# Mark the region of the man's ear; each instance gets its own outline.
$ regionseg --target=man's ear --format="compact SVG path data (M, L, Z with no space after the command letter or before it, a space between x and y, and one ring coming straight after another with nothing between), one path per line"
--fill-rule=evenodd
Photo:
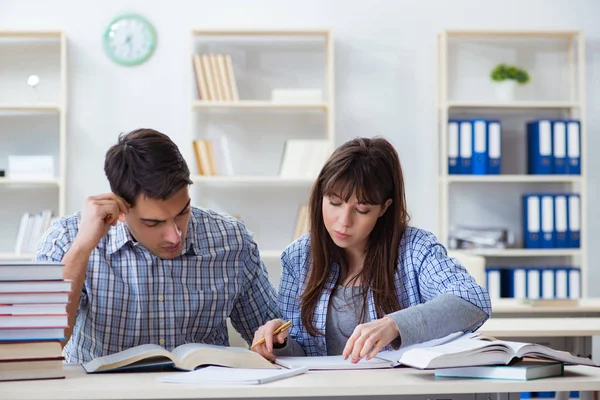
M119 218L119 221L124 223L125 222L125 218L126 218L125 214L120 214L118 220Z
M379 214L379 217L383 216L390 205L391 205L393 201L390 197L390 199L387 199L382 208Z

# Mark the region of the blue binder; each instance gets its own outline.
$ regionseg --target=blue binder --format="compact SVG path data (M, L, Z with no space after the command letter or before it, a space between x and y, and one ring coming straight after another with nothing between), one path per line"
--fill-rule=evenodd
M556 120L552 122L553 158L553 174L567 174L567 140L566 123L562 120Z
M472 174L472 158L473 148L472 144L473 140L472 124L471 121L466 121L462 120L460 124L459 133L459 142L460 172L462 174Z
M554 227L556 242L556 248L568 248L568 219L567 194L555 194L554 197Z
M523 196L523 234L524 248L541 248L541 210L540 197L535 194L527 194Z
M552 174L552 131L551 122L548 120L540 120L527 123L528 170L528 174Z
M460 169L459 142L459 128L460 120L449 120L448 123L448 174L460 174Z
M472 121L473 142L472 159L472 174L477 175L486 175L487 173L488 158L487 141L487 121L482 119L473 119Z
M499 120L489 120L487 128L488 134L488 161L487 174L500 174L501 168L501 158L502 152L501 147L501 124Z
M554 196L551 194L542 194L540 197L541 213L540 211L541 221L541 248L556 248L556 233L554 227Z
M580 122L576 120L566 120L567 128L567 173L573 175L581 175L581 129Z
M568 248L580 248L580 233L581 217L580 196L577 194L570 194L567 201L568 213Z

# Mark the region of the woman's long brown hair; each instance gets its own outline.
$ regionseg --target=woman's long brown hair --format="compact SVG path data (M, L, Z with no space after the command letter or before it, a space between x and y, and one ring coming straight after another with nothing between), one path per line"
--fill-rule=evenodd
M400 309L394 276L397 268L399 243L410 219L407 210L402 169L397 152L389 142L382 138L356 138L337 148L323 167L312 189L309 205L310 221L310 269L305 291L300 298L301 320L308 333L315 336L324 334L314 326L313 316L326 282L332 271L331 267L334 262L340 264L342 278L348 266L344 251L334 243L325 227L322 212L323 196L336 195L346 202L355 194L359 202L383 206L387 199L393 199L385 214L379 218L369 237L362 272L355 278L360 280L363 291L363 314L366 310L368 289L372 291L378 318Z

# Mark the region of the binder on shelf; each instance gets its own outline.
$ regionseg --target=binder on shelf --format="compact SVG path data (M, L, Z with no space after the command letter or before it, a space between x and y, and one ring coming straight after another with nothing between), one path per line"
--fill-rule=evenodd
M472 122L473 146L472 155L472 174L477 175L486 175L487 171L488 158L487 143L487 124L485 120L479 119L473 119Z
M448 125L448 174L460 174L460 167L459 144L459 125L460 121L456 120L449 120Z
M542 268L541 271L541 295L542 299L555 299L555 270L552 268Z
M569 268L558 267L554 269L555 277L555 299L568 299L568 274Z
M459 154L460 160L460 174L472 174L473 171L472 166L472 157L473 149L472 144L473 140L472 125L471 121L460 121L459 140L460 150Z
M528 299L536 300L541 298L541 283L540 270L537 268L527 268L527 295Z
M566 126L564 121L560 120L552 121L553 158L553 173L561 175L567 174L567 157Z
M503 270L506 276L506 280L505 281L507 286L505 291L506 295L505 297L519 299L527 299L527 279L526 270L523 268L511 268Z
M494 120L488 120L487 131L488 135L487 139L488 149L488 160L487 173L492 175L496 174L500 174L501 168L501 125L500 121Z
M581 175L581 129L580 122L576 120L569 120L567 123L567 174L576 175Z
M541 211L540 198L538 195L531 194L523 196L523 225L524 229L523 233L524 243L524 248L541 248Z
M558 194L554 196L554 214L555 212L554 220L555 240L556 248L568 248L568 224L567 201L567 194Z
M568 279L569 291L568 295L570 299L579 299L581 296L581 277L580 268L572 267L569 270Z
M528 170L528 174L552 174L552 131L550 121L546 120L540 120L527 123L527 138Z
M546 195L541 195L541 248L555 248L556 246L555 242L554 217L554 200L553 195L544 194Z
M486 287L488 291L491 300L501 298L501 270L498 268L486 268Z
M581 221L580 206L580 195L576 194L569 194L567 197L567 205L568 213L567 217L568 225L568 240L567 242L568 248L580 248L580 225Z

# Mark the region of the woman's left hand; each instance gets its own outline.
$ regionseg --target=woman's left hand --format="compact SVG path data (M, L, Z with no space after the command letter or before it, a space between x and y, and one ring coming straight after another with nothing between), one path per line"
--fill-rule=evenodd
M357 326L348 340L342 355L344 359L351 357L352 363L356 363L361 359L365 357L369 360L376 356L379 351L398 337L400 333L396 324L392 319L386 316L380 319Z

